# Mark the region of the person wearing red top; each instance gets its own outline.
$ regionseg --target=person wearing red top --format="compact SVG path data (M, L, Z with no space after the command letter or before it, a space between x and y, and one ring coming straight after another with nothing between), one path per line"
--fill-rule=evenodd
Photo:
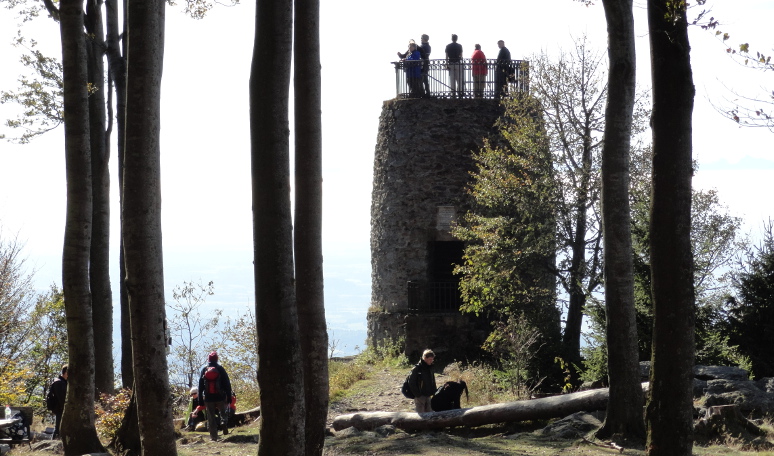
M488 73L486 59L484 54L481 50L480 44L475 44L475 50L472 55L471 59L472 65L472 73L474 85L474 98L482 98L486 81L487 71Z

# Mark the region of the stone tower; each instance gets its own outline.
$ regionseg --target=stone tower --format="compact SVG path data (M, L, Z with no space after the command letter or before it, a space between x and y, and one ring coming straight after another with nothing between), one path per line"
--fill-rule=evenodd
M372 297L368 317L369 346L389 340L405 339L405 352L413 362L424 348L431 347L438 353L451 352L456 358L479 348L489 332L489 324L459 312L460 298L457 279L452 273L452 264L460 262L464 244L450 235L450 228L468 209L466 186L475 167L471 154L483 145L483 140L497 135L495 123L502 113L498 101L494 99L397 99L384 102L375 152L371 218Z

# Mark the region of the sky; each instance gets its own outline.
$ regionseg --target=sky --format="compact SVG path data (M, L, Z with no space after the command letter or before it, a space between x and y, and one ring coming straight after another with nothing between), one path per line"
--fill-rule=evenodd
M489 59L497 56L497 41L502 38L516 60L541 52L551 55L572 50L574 40L586 34L590 46L606 52L606 26L601 1L590 7L572 0L512 1L480 0L472 4L458 0L395 1L322 0L321 31L323 143L323 236L326 318L339 352L348 355L365 346L366 314L370 301L370 201L374 151L382 102L395 97L395 73L391 63L410 40L429 34L433 58L441 58L452 33L456 33L468 58L477 42ZM161 122L162 224L166 294L171 301L172 289L186 281L214 282L216 295L209 297L203 309L220 308L232 316L254 304L250 186L248 83L253 44L255 4L247 2L231 7L218 5L201 21L185 16L181 3L167 7ZM743 67L730 59L714 33L690 27L691 55L696 91L693 131L694 158L700 163L693 182L696 189L715 188L731 214L744 218L744 229L755 236L774 211L771 188L774 177L774 133L764 129L741 128L718 114L713 106L733 97L727 87L755 95L774 89L773 75ZM3 238L18 236L38 288L45 290L52 282L61 286L61 255L65 215L65 181L62 127L26 145L0 142L0 223ZM709 0L705 6L721 23L719 29L731 34L730 44L749 42L752 48L774 55L774 43L769 32L774 13L774 2L767 0ZM14 13L0 9L0 89L16 89L18 75L24 70L18 62L20 50L11 46L19 22ZM635 0L638 85L649 88L650 70L645 0ZM57 27L50 19L41 18L23 26L23 34L34 38L46 55L61 55ZM111 158L113 289L117 294L118 209L116 157ZM0 122L17 116L19 107L0 104Z

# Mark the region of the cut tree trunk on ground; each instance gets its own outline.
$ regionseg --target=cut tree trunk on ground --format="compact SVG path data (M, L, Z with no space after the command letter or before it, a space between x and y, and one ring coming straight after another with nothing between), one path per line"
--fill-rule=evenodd
M261 413L261 407L259 406L249 410L236 412L234 415L236 425L241 425L247 422L252 421L260 417Z
M458 426L474 427L490 424L519 421L563 417L581 411L601 410L606 408L610 390L604 388L539 399L520 401L439 412L432 412L419 414L411 412L365 412L338 416L333 420L332 427L337 431L350 427L354 427L360 430L371 430L383 425L391 425L407 431L436 429ZM649 384L645 381L642 385L643 390L647 390Z

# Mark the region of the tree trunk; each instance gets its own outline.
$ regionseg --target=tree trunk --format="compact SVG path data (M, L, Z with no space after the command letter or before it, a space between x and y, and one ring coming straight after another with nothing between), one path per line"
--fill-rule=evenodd
M116 120L119 194L119 207L123 203L123 165L125 138L126 97L126 63L125 59L126 51L125 40L121 40L120 37L125 29L125 8L126 2L120 2L124 7L121 15L124 19L124 26L119 26L119 6L117 0L106 0L107 50L109 74L113 82L116 96ZM121 366L122 388L133 388L134 382L132 367L131 338L130 333L128 299L125 284L125 268L123 242L123 235L119 233L120 240L119 261L119 286L120 308L121 344Z
M164 38L165 0L136 0L128 4L127 13L127 69L127 98L122 215L126 273L126 284L129 300L134 375L136 387L139 426L143 455L176 455L176 450L166 354L167 348L161 222L160 149L160 104Z
M295 200L294 251L296 263L296 294L303 364L306 415L305 426L305 450L307 456L320 456L323 450L328 409L328 338L326 326L323 291L322 220L322 149L320 47L319 36L319 0L295 0L294 32L295 155Z
M586 266L586 256L587 244L586 237L588 226L587 219L589 196L592 190L590 186L591 178L592 156L591 133L587 124L583 125L585 132L581 159L580 182L576 190L576 203L574 208L575 236L572 243L572 257L570 269L569 301L567 319L563 341L566 355L571 363L581 365L580 347L583 312L586 300L586 292L583 287L583 281L588 277L588 270Z
M142 444L140 438L138 419L136 394L133 392L131 396L130 402L124 415L122 418L120 426L113 439L109 444L115 452L120 455L141 455Z
M95 340L101 341L95 347L95 388L96 398L101 393L113 393L115 381L112 350L113 330L113 318L112 297L109 270L110 199L109 160L109 138L106 127L106 107L104 65L103 57L105 50L104 32L102 20L102 0L88 0L86 11L86 30L89 35L87 42L89 81L94 89L89 98L89 113L93 202L90 268L90 279L92 298L92 316Z
M609 81L605 121L604 143L602 153L602 203L606 321L610 394L605 422L596 436L604 439L614 434L621 434L626 438L641 440L645 436L642 389L638 386L640 380L634 300L634 290L629 197L629 153L635 91L635 72L636 64L632 7L632 0L603 0L608 28Z
M354 427L361 430L369 430L388 424L409 431L439 429L455 426L477 427L490 424L562 417L581 411L602 410L608 402L609 393L607 388L604 388L557 396L524 401L520 401L439 412L433 412L420 414L411 412L367 412L344 415L335 417L331 426L337 431L349 427ZM647 389L648 383L641 383L640 389Z
M304 383L294 279L292 225L290 206L288 101L292 38L292 0L257 0L256 31L250 79L250 130L251 136L254 266L256 295L256 313L259 353L258 377L261 392L262 420L258 455L304 455L305 428Z
M69 385L61 429L65 455L78 455L95 452L105 452L95 430L94 399L94 346L91 301L89 282L89 261L91 237L92 207L91 173L89 135L89 112L87 88L88 75L87 56L81 0L62 0L60 4L60 28L62 48L64 108L68 115L65 121L65 149L67 192L66 222L62 263L62 276L68 336Z
M648 436L647 452L651 455L691 455L693 446L692 369L694 361L694 330L695 324L692 251L690 242L692 157L692 112L694 95L685 5L665 0L648 0L648 16L653 88L653 110L651 120L653 143L652 196L650 230L650 248L654 318L651 375L652 392L647 406Z

